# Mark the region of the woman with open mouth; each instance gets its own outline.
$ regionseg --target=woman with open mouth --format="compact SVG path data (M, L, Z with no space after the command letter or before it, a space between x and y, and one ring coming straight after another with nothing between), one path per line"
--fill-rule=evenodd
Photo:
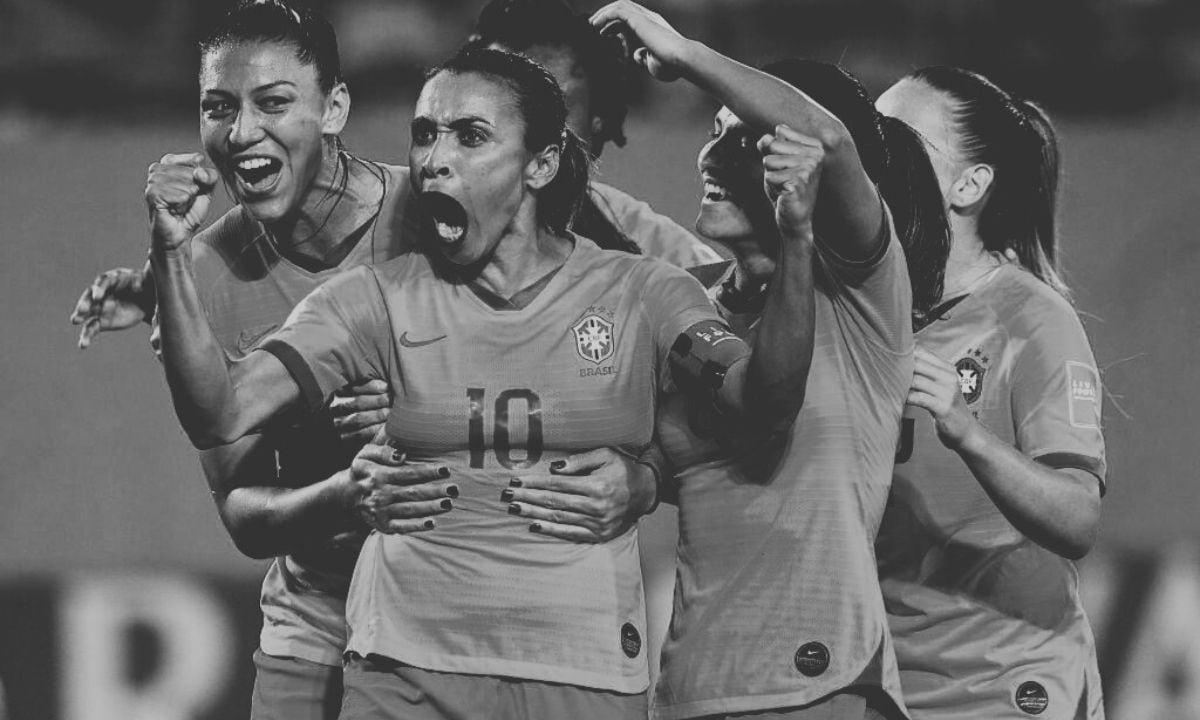
M789 425L802 399L812 336L811 207L822 163L820 149L804 144L771 183L787 255L771 287L753 351L722 324L698 281L659 260L604 250L566 230L588 183L588 159L581 141L567 129L563 93L546 69L520 56L493 50L467 50L431 73L419 95L411 127L410 172L422 220L422 252L339 275L302 301L283 328L257 351L235 362L223 355L196 300L190 260L178 236L204 189L167 179L150 185L153 269L158 280L163 357L180 421L200 447L229 442L286 417L321 407L338 387L369 379L385 379L396 398L386 429L388 442L413 459L438 462L450 468L459 490L454 509L424 533L370 535L356 566L346 610L350 633L342 718L644 718L647 711L646 631L635 528L603 544L575 544L537 532L510 500L526 474L557 465L576 450L610 445L635 455L651 442L659 397L675 390L758 433L773 433Z
M600 9L591 19L599 28L622 23L633 37L633 58L658 79L686 78L723 104L698 163L704 187L696 228L705 239L725 245L740 261L715 294L734 328L751 336L757 329L786 245L763 184L792 163L791 154L804 141L823 149L825 161L814 213L814 348L801 411L786 437L722 446L717 439L737 437L741 428L718 419L667 411L659 428L664 448L677 469L680 532L675 602L655 698L656 718L902 718L902 697L871 545L887 500L902 408L913 369L913 295L924 310L939 293L937 275L911 282L904 251L944 256L948 236L935 177L918 137L897 122L885 125L858 82L832 66L787 60L756 71L678 34L662 17L631 2L617 2Z

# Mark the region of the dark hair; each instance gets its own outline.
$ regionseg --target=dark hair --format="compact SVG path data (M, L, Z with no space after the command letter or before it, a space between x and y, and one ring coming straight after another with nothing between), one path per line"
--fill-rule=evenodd
M956 103L953 114L954 129L958 136L958 149L969 162L989 164L994 173L991 189L979 222L979 232L987 251L1014 250L1022 265L1065 297L1071 296L1057 269L1056 211L1059 161L1056 133L1044 111L1034 103L1011 95L977 72L954 67L934 66L914 71L908 77L943 93Z
M199 43L201 57L222 46L251 42L262 42L288 44L294 47L297 59L303 63L314 66L320 88L327 94L342 80L339 54L335 32L327 20L307 7L292 4L286 0L240 0Z
M883 116L875 108L866 90L854 76L836 65L793 58L770 63L763 70L793 85L835 116L847 128L864 168L886 202L905 254L912 289L914 321L921 324L940 299L950 242L949 230L937 178L920 137L903 123Z
M626 143L623 127L629 105L630 73L621 41L615 37L601 34L590 24L586 16L576 12L566 0L491 0L479 14L475 30L468 42L468 47L485 47L494 43L516 52L522 52L539 45L567 49L574 54L588 80L590 112L602 121L602 129L594 135L592 151L597 155L604 143L610 141L620 147Z
M552 145L560 150L559 168L555 177L538 192L538 221L540 225L558 234L565 233L587 191L590 171L590 158L581 139L566 127L567 111L562 91L552 75L542 66L520 55L503 51L480 48L466 48L446 62L426 73L426 81L443 72L455 74L478 74L503 83L512 93L516 109L525 124L524 141L526 149L537 154Z

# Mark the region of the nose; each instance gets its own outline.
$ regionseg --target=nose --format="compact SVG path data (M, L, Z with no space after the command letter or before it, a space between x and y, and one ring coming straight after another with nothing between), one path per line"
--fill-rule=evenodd
M230 130L229 141L232 145L240 147L248 147L262 139L261 125L257 114L251 111L244 109L237 112Z
M449 160L449 148L445 147L448 143L443 142L445 135L439 132L434 139L431 144L419 150L424 156L419 158L420 176L424 179L429 180L450 175L451 171Z

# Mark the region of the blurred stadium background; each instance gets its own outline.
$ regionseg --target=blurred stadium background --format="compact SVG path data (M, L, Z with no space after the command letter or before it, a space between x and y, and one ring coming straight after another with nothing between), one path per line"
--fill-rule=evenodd
M82 287L102 268L141 265L146 246L142 190L147 165L164 153L197 148L194 40L227 3L198 0L0 0L0 212L4 409L0 452L0 720L194 720L246 716L251 652L258 640L257 585L266 566L239 556L222 530L191 449L176 423L144 330L105 338L83 355L65 318ZM1066 169L1062 208L1064 261L1107 385L1106 427L1111 469L1100 547L1080 565L1084 590L1099 643L1111 719L1200 719L1200 374L1200 253L1200 2L1183 0L662 0L651 3L684 31L750 63L796 54L845 64L878 92L911 68L939 62L971 67L1049 106L1060 130ZM446 56L466 37L483 0L319 0L337 28L355 104L346 144L367 157L403 163L407 150L406 127L421 68ZM688 87L643 84L627 125L629 147L608 149L600 168L606 179L689 225L700 195L693 160L710 127L712 104ZM665 507L644 525L649 584L659 621L668 613L674 518ZM588 12L601 3L579 0Z

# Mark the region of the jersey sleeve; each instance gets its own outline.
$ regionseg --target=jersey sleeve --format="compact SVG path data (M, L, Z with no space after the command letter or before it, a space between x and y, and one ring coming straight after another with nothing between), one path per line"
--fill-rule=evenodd
M660 384L664 390L674 390L679 379L673 377L671 355L692 355L697 374L705 370L705 363L712 362L727 364L747 353L745 343L732 333L721 318L702 285L688 272L660 263L655 263L643 292L643 302L648 321L655 338ZM688 344L689 348L681 348L680 344Z
M1017 446L1025 454L1046 465L1059 469L1073 468L1084 470L1096 476L1105 491L1106 473L1105 450L1101 426L1101 383L1090 346L1078 318L1067 308L1054 307L1036 320L1014 364L1011 393Z
M845 310L844 315L859 328L858 336L873 339L876 345L896 353L906 353L912 350L912 292L904 254L894 227L890 211L880 197L883 212L877 240L877 253L863 261L851 261L842 257L818 237L815 244L820 261L820 273L832 291L835 302Z
M296 306L281 329L259 346L260 350L272 353L283 363L299 387L309 410L319 410L336 390L346 385L372 379L385 379L391 332L385 301L373 271L367 267L359 267L337 276L312 292Z

